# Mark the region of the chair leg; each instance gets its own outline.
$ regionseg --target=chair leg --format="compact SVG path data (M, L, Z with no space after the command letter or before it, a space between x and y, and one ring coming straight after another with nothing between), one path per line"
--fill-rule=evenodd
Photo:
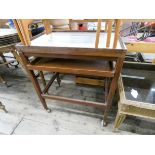
M125 120L126 116L125 114L122 114L118 111L115 121L114 126L114 131L118 130L118 129L123 122Z
M121 69L123 65L123 59L121 58L120 57L117 61L115 69L116 71L115 75L112 80L110 86L109 91L106 102L107 105L105 110L103 118L104 124L104 126L107 125L107 118L111 107L113 98L115 94L115 92L117 88L117 83L120 75Z
M42 84L43 82L44 88L46 85L46 81L44 76L43 71L39 71L39 74L41 78Z
M31 80L38 95L38 97L39 97L42 104L44 108L47 112L51 112L51 111L47 106L45 99L43 98L41 94L42 92L41 93L41 88L40 87L37 79L33 71L28 71L29 75Z
M19 52L21 53L19 53L22 60L24 66L27 72L32 83L34 87L41 102L44 108L47 112L51 112L51 109L48 108L45 100L42 96L42 92L38 81L36 76L35 75L33 70L29 70L26 65L29 63L28 60L29 62L28 58L23 55L23 53Z

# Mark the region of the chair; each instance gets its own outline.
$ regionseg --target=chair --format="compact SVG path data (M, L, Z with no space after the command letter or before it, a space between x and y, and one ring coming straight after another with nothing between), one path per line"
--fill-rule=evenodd
M18 44L16 47L19 52L25 68L30 78L44 108L49 112L51 111L47 106L45 99L51 99L56 100L65 101L69 103L79 104L87 106L91 106L103 109L105 110L103 119L104 121L104 125L107 125L107 119L112 102L113 97L115 93L117 86L117 82L122 68L123 62L125 56L126 50L123 43L119 40L119 48L117 45L119 35L119 27L117 27L114 36L113 34L114 42L112 48L105 48L102 42L105 38L104 33L100 33L101 25L101 21L99 18L97 32L90 33L90 32L83 34L83 32L52 32L47 34L49 35L44 34L34 39L30 40L28 33L28 21L24 20L17 20L18 26L19 24L19 29L22 34L26 44ZM59 84L61 80L58 78L60 73L63 74L71 74L76 75L89 76L100 77L105 79L105 100L103 103L87 101L79 100L60 96L52 95L47 94L48 90L56 78ZM45 71L49 71L54 73L52 77L48 83L45 88L41 89L37 80L34 74L34 70ZM37 58L33 61L29 61L28 57L34 56ZM120 20L116 20L116 25L120 24ZM47 23L49 23L46 21L47 27L51 27Z

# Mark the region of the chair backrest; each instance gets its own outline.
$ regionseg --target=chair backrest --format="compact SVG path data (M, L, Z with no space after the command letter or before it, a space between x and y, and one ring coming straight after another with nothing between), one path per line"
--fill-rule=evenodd
M20 38L21 38L22 43L27 46L29 46L31 43L30 33L28 27L29 25L33 23L34 20L32 19L14 19L14 22ZM119 36L121 20L118 20L106 19L107 27L107 32L106 47L109 48L111 39L112 27L112 22L115 21L116 25L115 29L115 33L113 45L113 48L116 48ZM84 21L86 22L90 22L91 21L96 22L96 21L98 22L97 27L96 33L95 48L98 48L100 35L101 29L101 22L104 20L100 19L88 19ZM50 25L50 24L49 20L45 19L42 20L42 21L44 25L45 29L45 33L47 34L51 33L52 29Z

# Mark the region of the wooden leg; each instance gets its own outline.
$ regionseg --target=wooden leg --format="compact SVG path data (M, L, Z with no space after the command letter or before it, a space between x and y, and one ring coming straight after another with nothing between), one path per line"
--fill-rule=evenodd
M27 63L28 65L28 58L23 55L23 53L20 53L21 59L22 57L23 64L27 72L32 83L34 87L41 102L45 110L47 110L47 112L51 112L51 111L47 106L45 99L43 98L41 94L42 94L40 86L36 77L34 73L34 71L28 69L26 65Z
M117 44L119 37L120 30L121 24L121 20L119 19L116 20L115 33L113 45L114 50L117 46Z
M43 71L39 71L39 74L41 78L42 84L43 82L44 88L46 85L46 81L44 77Z
M107 124L107 120L108 114L110 110L112 102L113 97L115 93L117 82L118 81L115 81L114 77L111 83L109 92L107 97L107 101L106 102L107 106L104 113L103 119L105 126Z
M45 100L41 95L42 91L41 93L41 89L38 82L37 78L35 76L34 72L32 71L27 72L29 73L29 76L33 84L35 89L42 104L44 108L44 109L49 110L48 108Z
M110 44L111 37L112 29L112 22L113 21L109 20L107 22L108 31L107 29L107 38L106 47L109 48Z
M19 55L16 50L13 50L12 52L17 61L24 67L21 57ZM41 80L44 86L46 86L46 83L43 72L41 71L39 71L39 74L41 78Z
M100 19L98 19L97 29L96 34L95 47L96 48L98 48L99 41L101 28L101 24L102 20Z
M125 120L126 116L125 114L122 114L118 112L115 120L114 127L114 131L116 131L120 126L124 120Z
M121 58L117 61L115 69L116 70L115 75L112 80L111 82L109 91L106 103L107 105L106 109L105 110L103 119L105 126L107 123L107 119L111 106L113 98L115 94L116 88L117 90L117 85L120 74L121 69L123 65L123 59Z
M54 74L48 83L45 87L43 91L41 92L44 94L45 94L53 83L56 78L57 78L58 73L54 73Z

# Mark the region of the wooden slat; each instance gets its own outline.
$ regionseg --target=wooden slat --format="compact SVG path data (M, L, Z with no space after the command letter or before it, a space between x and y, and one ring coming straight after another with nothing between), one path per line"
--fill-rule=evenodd
M68 98L60 96L48 95L42 94L42 97L46 99L50 99L63 101L69 103L74 104L72 103L77 104L79 104L87 106L97 107L98 108L105 109L106 105L105 103L101 103L97 102L87 101L75 99Z
M28 22L27 20L17 20L18 26L23 37L25 45L28 46L31 44L30 35L29 36Z
M112 29L112 20L108 20L107 23L107 36L106 47L109 48L110 44L111 37Z
M100 57L105 57L103 58L110 57L124 57L124 53L127 51L124 49L119 49L115 50L113 49L109 49L103 48L105 49L97 48L99 49L91 48L80 48L58 47L46 47L32 46L34 47L29 46L29 47L21 45L16 45L16 48L20 51L24 51L24 55L31 54L31 56L35 56L32 54L39 54L41 56L42 54L43 58L46 54L47 55L52 57L52 55L61 55L66 56L64 55L74 56L78 56L85 57L83 56Z
M102 20L100 19L98 19L98 22L96 34L95 47L96 48L98 48L99 41L101 28L101 24Z
M119 37L120 29L121 24L121 20L117 19L116 21L115 34L113 45L114 50L117 46L118 41Z
M13 21L17 31L20 39L23 45L25 45L24 39L22 35L21 31L18 25L18 23L16 19L13 20Z
M44 19L43 21L42 19L44 26L46 35L47 34L48 34L52 32L52 27L51 29L50 23L48 19Z

